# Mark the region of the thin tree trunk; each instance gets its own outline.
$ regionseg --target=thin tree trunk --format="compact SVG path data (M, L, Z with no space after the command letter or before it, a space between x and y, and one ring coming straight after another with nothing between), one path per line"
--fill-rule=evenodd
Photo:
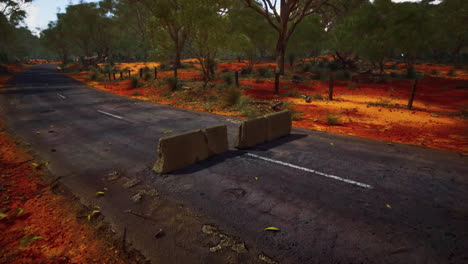
M334 83L333 76L330 76L329 81L329 100L332 101L333 101L333 93Z
M407 108L410 110L412 109L413 101L414 101L414 97L417 86L418 81L416 78L413 83L412 89L411 92L410 97Z

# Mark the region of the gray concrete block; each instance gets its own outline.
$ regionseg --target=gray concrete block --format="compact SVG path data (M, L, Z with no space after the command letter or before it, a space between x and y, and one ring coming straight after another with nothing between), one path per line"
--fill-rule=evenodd
M208 148L210 152L212 155L219 154L223 153L228 151L229 146L228 145L228 141L227 126L225 125L218 125L216 126L210 127L203 130L204 135L205 134L207 141Z
M207 143L205 134L201 130L197 130L159 139L158 150L158 158L153 168L153 170L159 173L166 173L189 166L195 163L206 159L211 156L211 154Z
M237 144L237 148L245 148L252 147L258 144L264 143L266 141L267 133L267 121L265 117L260 117L255 119L247 120L242 122L239 128L239 135Z
M266 115L265 115L267 126L267 133L266 140L271 141L288 135L291 133L292 125L292 117L290 111L286 110Z

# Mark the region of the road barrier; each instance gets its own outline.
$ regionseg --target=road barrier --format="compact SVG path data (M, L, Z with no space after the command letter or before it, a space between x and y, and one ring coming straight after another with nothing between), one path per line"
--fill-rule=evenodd
M260 117L248 120L242 122L239 128L239 134L238 138L237 147L241 149L244 148L252 147L258 144L264 143L266 141L267 131L267 121L265 117Z
M237 145L238 149L248 148L266 142L271 141L290 134L292 127L292 119L290 111L286 110L283 111L266 115L261 117L249 120L243 121L239 129L239 133Z
M227 126L225 125L217 125L219 126L215 126L204 129L203 132L207 140L207 145L211 155L221 154L228 151L229 146L228 143L227 130Z
M226 152L228 149L227 129L226 125L220 125L218 126L210 127L203 130L197 130L158 139L158 158L153 168L157 173L166 173L187 167L197 162L202 161L216 154L220 154Z
M265 117L267 120L267 133L266 140L271 141L290 134L292 127L292 119L291 112L287 110L283 111L266 115Z

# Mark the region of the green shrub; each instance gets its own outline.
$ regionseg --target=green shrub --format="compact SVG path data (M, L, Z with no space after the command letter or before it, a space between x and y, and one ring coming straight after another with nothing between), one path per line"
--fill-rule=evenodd
M150 68L146 66L146 67L143 68L143 80L147 81L151 79L153 77L153 73L151 72Z
M228 71L226 72L221 75L222 79L226 84L226 85L231 86L234 82L234 78L233 73L232 73Z
M296 89L292 89L288 91L287 95L288 97L292 97L296 98L300 96L300 94L298 90Z
M224 93L221 98L222 98L222 102L225 107L230 107L235 105L238 104L239 101L241 97L241 93L240 90L234 87L232 87L227 89L226 89Z
M391 101L389 99L381 98L379 99L375 102L370 102L369 101L368 106L385 107L390 107L391 105Z
M241 70L241 74L244 75L249 75L253 72L253 68L251 66L247 66L249 67L243 68Z
M348 86L347 86L349 90L359 90L359 89L355 83L353 82L348 83Z
M300 75L294 75L291 77L291 81L294 83L300 83L304 80L303 79Z
M306 63L302 65L302 67L301 71L304 72L310 72L313 68L313 67L310 63Z
M167 71L171 70L171 66L165 63L160 63L159 68L158 66L158 70L163 71Z
M451 68L447 74L449 76L453 77L457 76L457 74L456 69L453 68L452 70Z
M131 80L131 88L138 88L142 86L142 84L140 80L137 76L132 76L130 80Z
M169 88L170 90L170 91L174 92L178 90L183 86L183 82L178 79L178 78L171 76L166 78L165 77L165 82Z
M240 109L240 114L243 116L249 118L247 119L252 119L260 116L261 114L259 110L255 107L254 106L250 106L248 107L247 107Z
M390 75L391 78L398 78L399 77L397 73L395 72L391 72Z
M257 71L257 75L261 77L269 77L271 76L271 72L268 67L260 67L255 71Z
M346 81L351 80L352 76L351 72L346 70L339 70L341 71L337 71L335 75L335 80L337 80Z
M417 73L414 68L415 67L408 67L406 73L406 78L411 79L416 79L418 77Z
M142 94L140 92L136 90L137 91L135 91L131 94L134 96L139 96Z
M340 125L340 119L341 119L339 115L337 114L332 113L328 113L326 116L326 121L327 125L333 126Z
M436 69L432 69L434 70L431 70L430 74L434 76L436 76L440 75L440 72Z
M320 94L317 93L312 95L312 99L317 101L324 100L324 97Z
M291 114L292 118L292 120L296 121L301 120L303 119L302 114L302 112L297 111L293 103L288 101L284 101L281 107L281 110L289 110Z

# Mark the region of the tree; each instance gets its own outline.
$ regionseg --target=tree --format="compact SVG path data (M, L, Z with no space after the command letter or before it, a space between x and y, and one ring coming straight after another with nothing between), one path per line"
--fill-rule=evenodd
M177 78L177 70L181 65L181 60L186 44L188 36L190 32L190 19L194 15L190 13L192 9L191 6L197 4L190 0L142 0L145 5L150 11L153 17L152 25L149 27L157 27L158 30L153 31L158 34L153 35L153 45L163 51L164 54L172 54L174 57L174 73Z
M201 65L203 76L205 83L211 81L214 77L215 60L221 48L228 46L229 35L226 33L229 28L229 21L225 14L227 1L217 0L200 0L190 6L192 17L190 26L191 28L189 37L191 50Z
M271 54L274 49L273 43L275 38L275 33L266 20L258 20L258 14L251 9L248 9L243 7L238 7L230 8L227 15L231 27L229 33L232 37L229 48L239 57L244 57L248 63L247 67L252 69L256 59L261 56L267 53Z
M319 13L324 5L328 5L330 1L328 0L279 0L279 2L276 0L243 0L248 7L251 8L264 17L273 28L274 28L278 35L276 46L276 68L275 72L276 76L275 87L275 93L279 94L279 75L284 74L285 56L286 51L289 40L299 23L307 16L315 13ZM279 4L279 11L277 10L278 4Z

